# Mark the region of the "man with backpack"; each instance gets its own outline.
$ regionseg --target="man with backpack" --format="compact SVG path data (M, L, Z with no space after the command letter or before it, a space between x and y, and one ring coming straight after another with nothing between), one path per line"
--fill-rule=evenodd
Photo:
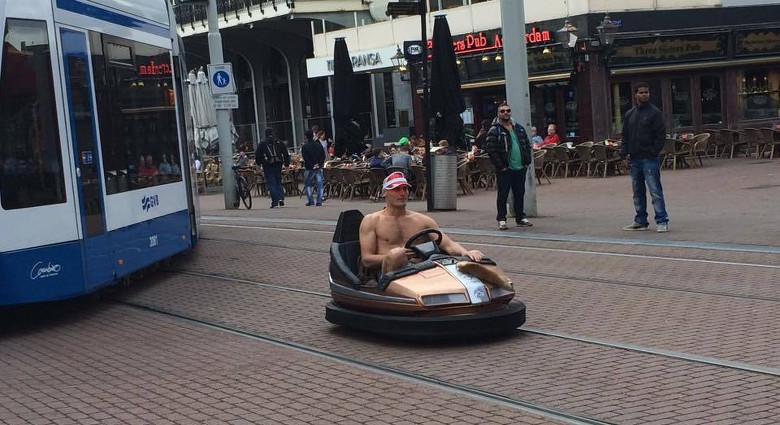
M282 186L282 167L289 167L290 157L286 145L283 141L275 137L273 129L269 128L265 130L266 139L259 144L255 153L256 162L261 164L271 199L271 204L270 208L276 208L284 205L284 194Z

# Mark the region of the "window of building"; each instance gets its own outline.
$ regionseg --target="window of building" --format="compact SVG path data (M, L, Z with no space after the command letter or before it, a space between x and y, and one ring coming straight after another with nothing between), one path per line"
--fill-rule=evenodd
M721 124L723 121L722 106L722 98L720 78L716 76L700 76L701 110L702 124Z
M612 104L611 108L612 112L612 133L622 133L623 122L623 118L627 112L633 105L633 94L631 84L630 82L619 82L617 83L613 83L611 89Z
M578 110L577 94L575 89L571 88L566 88L564 91L565 127L566 135L568 137L577 137L581 135Z
M671 126L673 128L693 126L692 108L691 85L690 78L675 78L671 80L672 121Z
M385 107L386 123L387 127L397 127L396 113L395 108L394 91L392 73L388 72L383 74L383 83Z
M469 0L429 0L429 11L433 12L434 11L442 10L457 7L464 6L469 4Z
M171 56L167 50L137 42L91 33L90 37L100 131L106 189L108 194L118 193L182 180L182 165L179 148L172 74ZM118 52L122 54L120 58L113 57Z
M779 96L780 90L780 70L773 68L752 68L742 72L739 84L739 104L740 118L745 120L760 119L771 119L780 116L780 100Z
M54 94L51 56L46 23L42 21L9 19L6 23L0 79L0 199L3 208L7 210L25 208L62 203L66 201L63 166Z

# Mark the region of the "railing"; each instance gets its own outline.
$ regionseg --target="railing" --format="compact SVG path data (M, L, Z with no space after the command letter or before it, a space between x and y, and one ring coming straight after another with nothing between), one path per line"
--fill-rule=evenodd
M224 21L228 23L228 14L234 14L236 18L239 18L239 13L245 10L250 18L253 16L252 10L258 7L261 15L265 14L266 8L270 8L277 12L279 5L283 4L290 9L294 8L294 0L217 0L217 12ZM207 27L207 5L201 4L180 4L179 0L169 0L174 9L176 21L182 32L187 25L194 30L197 24L205 28Z

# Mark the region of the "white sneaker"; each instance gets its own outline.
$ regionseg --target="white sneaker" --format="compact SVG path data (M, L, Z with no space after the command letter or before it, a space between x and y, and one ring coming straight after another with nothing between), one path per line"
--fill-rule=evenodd
M501 221L500 220L498 226L499 230L505 230L508 228L507 224L508 223L504 220Z
M657 226L657 232L662 233L668 232L668 223L659 223Z

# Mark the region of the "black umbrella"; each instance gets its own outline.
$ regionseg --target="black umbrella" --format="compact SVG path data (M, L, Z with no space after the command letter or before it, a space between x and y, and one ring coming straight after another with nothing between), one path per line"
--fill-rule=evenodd
M445 16L440 15L435 18L434 24L430 82L430 106L431 116L436 117L436 133L438 139L445 139L449 141L450 146L463 146L463 123L460 115L466 107L461 94L461 85L450 29Z
M334 149L337 156L342 156L346 152L349 156L357 150L362 151L362 132L354 117L354 103L353 88L355 84L351 58L344 38L336 38L334 48L334 58L333 67L334 71L333 82L333 114L335 126L334 133Z

